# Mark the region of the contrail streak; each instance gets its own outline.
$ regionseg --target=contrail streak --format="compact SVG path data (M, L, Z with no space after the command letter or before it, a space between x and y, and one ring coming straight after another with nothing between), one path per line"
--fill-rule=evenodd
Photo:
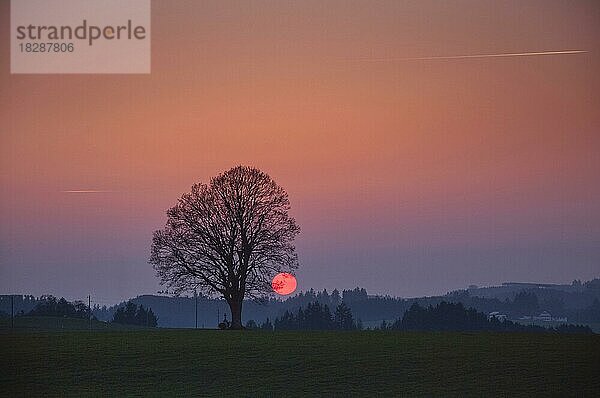
M579 54L589 52L585 50L562 50L560 51L549 51L533 52L511 53L483 54L460 55L444 56L411 57L407 58L390 57L386 58L355 58L350 60L377 61L391 61L395 60L400 61L434 60L470 59L475 58L490 58L513 57L535 56L554 55Z
M117 191L107 190L98 190L90 189L88 190L64 190L60 192L63 193L112 193Z

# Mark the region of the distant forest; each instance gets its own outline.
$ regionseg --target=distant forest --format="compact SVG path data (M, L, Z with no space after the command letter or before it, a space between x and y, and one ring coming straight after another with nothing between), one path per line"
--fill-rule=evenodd
M378 326L366 329L379 330L429 331L484 331L517 332L570 333L577 333L590 334L594 332L588 326L568 324L563 324L553 327L545 327L534 325L525 325L507 320L498 320L472 308L466 309L462 303L451 303L443 301L434 306L422 307L415 301L403 316L392 323L383 322ZM327 305L322 305L316 302L310 304L305 308L301 308L295 313L287 311L280 317L275 318L273 323L268 319L261 325L257 325L252 320L245 326L250 329L275 330L359 330L363 329L361 321L354 321L351 310L342 302L332 315Z
M449 303L460 303L466 308L472 308L485 314L496 312L506 315L507 319L515 321L522 317L534 317L545 311L555 318L567 318L567 323L591 325L597 332L600 325L600 279L595 279L587 282L575 281L571 284L559 285L524 283L506 283L500 286L490 287L471 286L466 289L451 292L441 296L414 298L401 298L369 295L365 289L357 287L351 290L315 291L311 289L282 300L273 298L262 304L251 301L244 302L243 315L244 325L249 321L261 326L268 318L272 324L276 318L282 319L286 311L297 314L299 308L307 309L309 302L327 306L331 313L343 302L350 308L355 323L360 319L363 328L379 327L383 321L391 325L404 315L415 303L424 308L437 305L443 301ZM157 317L159 327L194 327L196 316L194 297L173 297L154 295L143 295L130 300L134 303L151 309ZM226 313L229 317L227 304L222 300L200 296L197 300L198 327L216 328ZM15 313L24 315L33 309L40 299L32 296L14 296ZM98 320L111 321L116 311L128 304L124 302L110 307L93 305L93 314ZM11 310L10 296L0 296L0 315L8 316Z
M462 303L450 303L444 301L434 306L422 307L417 303L413 303L403 316L390 325L382 324L379 329L414 331L490 331L523 332L546 332L569 333L582 333L591 334L592 330L588 326L568 324L562 324L555 327L544 327L533 325L525 325L507 320L501 321L493 317L489 317L485 314L472 308L466 309Z
M13 296L13 300L21 304L32 304L34 307L26 312L23 305L16 313L15 316L38 316L61 317L99 320L94 314L90 314L88 305L81 301L68 302L64 297L59 299L51 295L44 295L37 299L32 296ZM110 321L115 323L151 327L157 327L158 319L151 308L145 309L143 305L138 305L130 301L119 307L114 312ZM0 317L10 317L9 313L5 311L0 311Z

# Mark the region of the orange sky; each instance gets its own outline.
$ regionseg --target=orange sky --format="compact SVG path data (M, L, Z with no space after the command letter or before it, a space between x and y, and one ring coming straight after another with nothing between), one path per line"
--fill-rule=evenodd
M510 280L560 282L600 276L600 97L600 7L596 1L458 1L454 2L346 1L154 1L152 11L152 74L146 75L9 75L9 1L0 2L0 267L1 292L45 293L78 296L94 289L110 299L157 291L156 282L147 260L151 233L165 222L164 211L191 185L237 164L255 165L271 174L290 194L294 212L303 230L297 246L303 267L298 273L299 289L363 286L373 292L406 295L437 293L474 283L487 284ZM489 59L406 61L398 58L572 49L587 50L586 54ZM62 190L93 189L113 191L95 194L67 194Z

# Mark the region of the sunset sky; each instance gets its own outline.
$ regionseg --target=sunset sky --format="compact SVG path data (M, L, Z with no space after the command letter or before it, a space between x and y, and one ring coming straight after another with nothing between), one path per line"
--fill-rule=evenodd
M51 294L77 299L91 294L106 303L160 289L148 261L152 231L164 226L165 212L190 186L239 164L261 167L289 192L294 214L303 231L296 242L301 265L297 273L299 290L364 287L371 293L410 296L442 293L472 284L487 285L510 281L568 282L600 276L600 7L597 1L165 1L152 1L152 72L148 75L10 75L8 0L0 3L0 293ZM446 56L554 51L583 50L575 54L483 58L413 59Z

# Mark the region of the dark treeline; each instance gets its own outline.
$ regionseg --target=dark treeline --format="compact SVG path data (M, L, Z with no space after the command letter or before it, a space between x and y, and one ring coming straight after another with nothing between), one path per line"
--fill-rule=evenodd
M587 326L567 324L549 328L533 325L525 325L513 322L509 320L501 321L494 318L489 318L483 313L479 312L472 308L467 309L460 303L442 302L434 306L423 307L415 302L403 316L390 325L382 324L379 329L415 331L490 331L525 332L549 332L572 333L592 333L591 329Z
M348 290L318 291L310 290L296 294L283 300L279 298L270 298L265 305L250 301L244 303L244 321L252 320L261 325L269 318L272 324L276 318L282 318L286 311L294 313L300 308L304 308L310 303L318 302L322 305L327 305L331 312L343 301L351 310L356 319L361 319L366 327L373 327L385 320L391 324L415 303L423 307L434 306L442 302L462 303L465 308L473 308L486 314L496 311L505 315L513 321L526 316L537 316L544 311L548 311L555 318L566 318L569 323L600 324L600 278L585 282L575 281L571 284L537 287L533 284L509 284L493 287L471 287L439 296L412 298L403 298L368 295L366 289L358 288ZM143 295L130 300L136 304L152 309L159 318L159 327L195 327L195 297L173 297L153 295ZM200 296L198 300L198 327L216 328L225 313L229 312L227 305L224 301ZM15 314L26 314L36 306L38 299L32 296L13 296L14 300ZM99 320L112 321L115 311L127 303L123 302L113 306L93 306L92 312ZM0 296L0 314L11 314L10 296Z
M120 307L115 311L112 322L120 324L134 325L150 327L156 327L158 323L158 318L153 312L151 308L145 309L143 305L137 305L129 300L125 305Z
M280 317L287 311L294 311L316 301L333 309L343 301L350 307L355 317L361 319L366 326L378 325L383 319L392 322L409 309L414 302L422 306L435 305L443 301L461 303L467 308L472 308L485 313L497 311L506 315L510 319L518 319L519 317L537 315L544 311L548 311L555 317L567 317L569 322L584 323L600 323L600 279L583 283L576 281L571 285L559 285L555 288L516 288L503 287L458 290L442 296L414 298L409 299L384 296L368 296L366 289L356 288L351 290L315 291L311 289L297 294L284 300L271 298L264 305L250 301L244 303L244 321L253 320L262 325L268 317L272 322L276 317ZM195 327L195 299L191 297L172 297L147 295L136 297L131 301L151 308L160 319L159 325L165 327ZM226 303L222 300L217 300L206 297L198 297L198 327L216 327L228 310ZM93 306L93 313L99 320L112 321L115 310L126 303L121 303L114 306ZM0 298L0 311L10 313L10 306L5 296ZM478 297L479 291L487 297ZM31 300L27 299L26 303L31 306Z
M34 306L27 312L21 310L15 313L15 316L45 316L75 318L87 319L90 315L90 309L84 302L80 301L69 302L64 298L57 298L51 295L45 295L37 299L30 299ZM122 324L156 327L158 319L151 308L146 309L143 305L137 305L130 301L123 305L117 308L113 317L112 322ZM5 316L10 316L10 313L3 311L0 315ZM96 316L92 315L92 319L97 320Z
M34 308L29 311L26 315L29 316L50 316L76 318L87 318L91 315L88 307L85 303L78 301L70 302L63 298L58 299L52 295L41 296Z
M300 308L295 312L286 310L281 317L276 317L272 326L269 319L261 325L260 329L267 330L273 329L276 330L349 330L362 329L362 325L360 320L355 321L350 309L343 301L336 307L334 313L331 313L328 305L316 301L307 305L306 308ZM254 321L250 321L249 324L254 326Z
M460 303L452 303L444 301L433 306L422 307L417 303L413 303L403 316L392 323L383 322L372 330L432 331L487 331L510 332L575 333L591 334L592 330L588 326L565 324L549 328L533 325L525 325L513 322L509 320L501 321L495 318L488 319L487 315L472 308L467 309ZM349 307L343 301L332 314L327 306L315 302L308 304L306 308L300 308L295 312L287 311L280 317L275 318L273 325L269 320L258 327L254 321L248 321L248 328L258 328L264 330L362 330L362 325L360 321L356 322Z
M243 315L245 321L253 320L260 324L264 323L268 317L271 321L277 317L281 317L286 310L293 311L316 301L323 305L327 305L331 309L335 309L343 300L355 301L359 295L360 299L367 299L366 289L357 288L353 290L345 290L341 292L336 289L330 293L326 290L317 292L312 289L294 295L283 300L279 298L271 298L262 304L252 301L245 301ZM160 318L159 325L163 327L193 327L195 323L195 297L175 297L144 295L130 300L137 304L142 304L147 307L151 307ZM197 300L198 304L198 326L214 328L223 320L223 313L230 314L227 305L223 300L213 299L200 295ZM114 312L126 303L121 303L114 306L93 306L93 312L99 319L109 321L113 318Z

